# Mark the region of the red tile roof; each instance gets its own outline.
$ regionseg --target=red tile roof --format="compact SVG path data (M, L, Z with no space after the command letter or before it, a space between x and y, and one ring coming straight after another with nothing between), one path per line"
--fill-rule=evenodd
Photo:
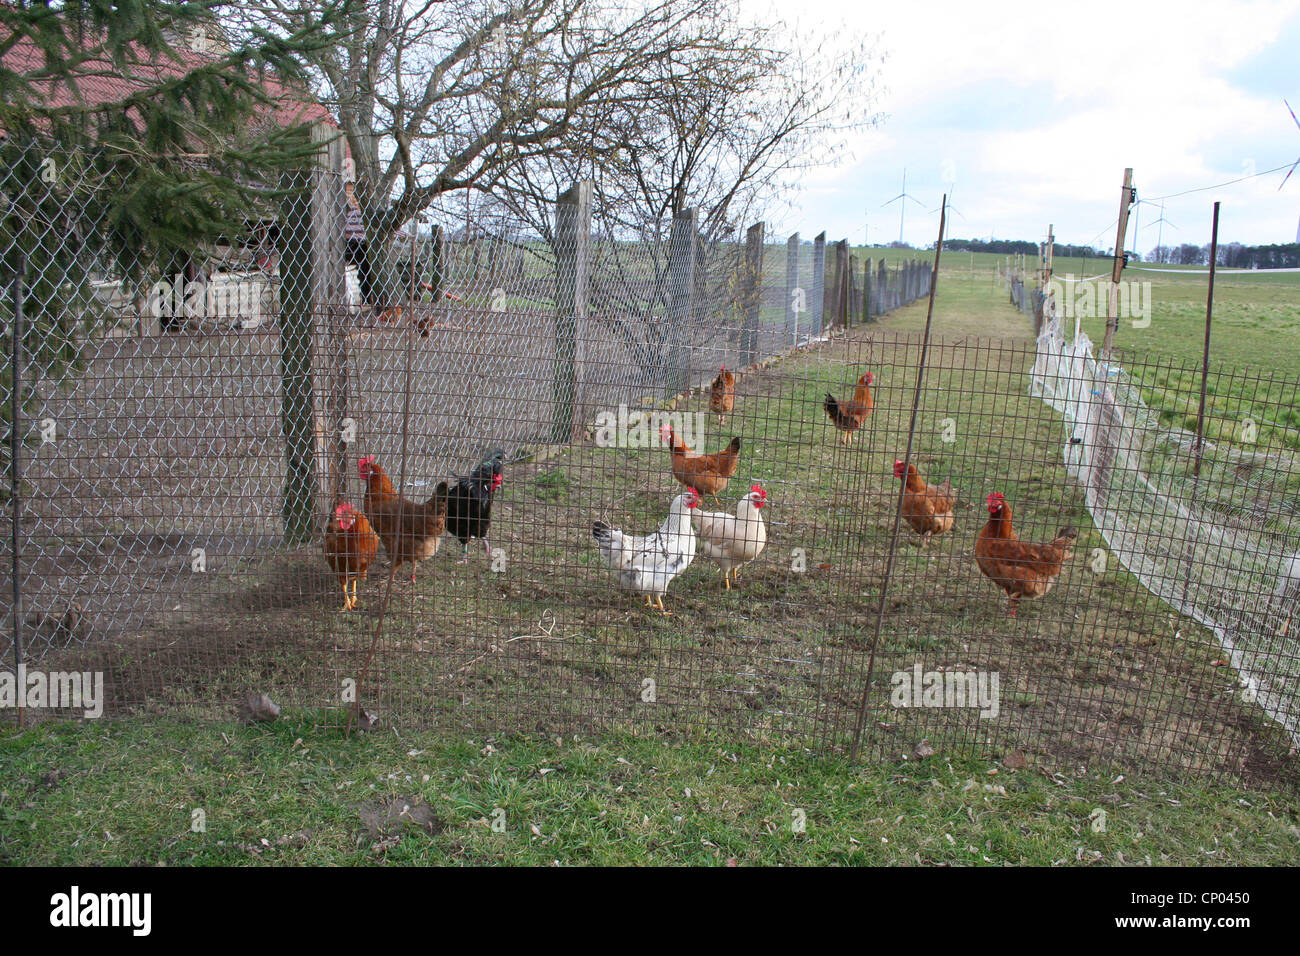
M182 76L201 66L216 61L219 57L194 51L183 41L172 44L176 58L163 57L155 61L146 61L141 55L133 56L128 75L121 75L109 60L95 57L78 65L78 77L73 84L45 79L34 80L33 85L42 93L46 107L56 108L83 103L93 105L116 102L168 79ZM283 127L306 123L326 122L337 128L338 124L330 112L307 92L293 89L268 73L257 82L273 104L258 110L260 121L270 120ZM24 37L0 57L0 63L5 69L27 76L43 71L46 65L44 56L38 47Z

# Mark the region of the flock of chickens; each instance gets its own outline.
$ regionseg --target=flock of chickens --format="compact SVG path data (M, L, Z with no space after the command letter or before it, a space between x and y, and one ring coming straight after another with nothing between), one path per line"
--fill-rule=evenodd
M417 563L436 554L444 531L452 533L462 544L462 562L467 560L469 539L478 538L490 554L488 535L493 494L502 485L504 452L496 451L480 463L469 475L452 485L439 481L431 498L420 504L398 494L382 466L370 455L359 461L359 474L366 487L361 513L347 502L337 501L324 537L325 558L339 580L345 596L344 612L358 608L357 589L378 553L381 543L395 570L405 564L411 564L411 582L415 581Z
M698 511L703 495L718 496L737 472L742 445L737 436L721 451L706 455L691 450L669 425L664 425L659 435L669 450L672 477L687 489L672 501L667 517L652 535L635 536L596 520L591 531L600 555L624 588L644 595L645 604L669 615L662 602L670 583L690 566L699 552L718 564L728 591L744 566L761 556L768 538L761 514L768 494L756 483L738 502L735 513ZM394 568L410 563L413 582L416 563L436 554L442 533L451 532L461 543L465 562L470 538L479 538L490 553L487 536L493 495L502 483L502 452L495 452L455 484L440 482L426 503L413 502L399 495L373 455L360 460L359 469L366 488L362 512L338 501L323 543L326 558L344 588L344 612L358 607L357 588L382 545ZM1044 596L1056 581L1079 533L1073 527L1062 528L1055 539L1045 543L1021 542L1012 526L1012 511L1003 494L994 492L985 499L989 518L975 541L975 558L980 571L1008 595L1010 615L1015 617L1021 600ZM902 516L926 546L931 538L952 531L956 495L949 481L929 486L914 465L895 460L894 477L904 481ZM841 434L839 442L847 446L874 409L871 372L859 377L851 401L839 401L828 392L822 407ZM710 408L721 424L734 407L736 378L724 365L710 387Z

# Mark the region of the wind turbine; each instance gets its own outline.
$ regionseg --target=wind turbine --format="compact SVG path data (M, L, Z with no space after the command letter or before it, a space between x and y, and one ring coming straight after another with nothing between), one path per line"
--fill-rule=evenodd
M947 185L947 210L957 215L965 221L966 217L952 204L952 197L955 192L955 183L950 181ZM940 211L941 207L935 207L927 211L932 213L936 211Z
M1136 245L1139 241L1140 223L1140 208L1142 204L1156 206L1155 202L1139 199L1134 204L1134 240Z
M899 243L902 245L906 203L909 199L919 205L924 205L920 201L906 193L906 170L904 167L903 172L903 185L902 192L897 196L883 204L881 208L887 207L895 202L900 202L900 224Z
M1163 224L1167 222L1171 227L1177 230L1177 226L1165 218L1164 213L1164 204L1163 201L1160 205L1161 216L1156 222L1148 224L1148 228L1152 225L1159 225L1157 245L1157 259L1159 259L1160 251L1162 244Z
M1290 176L1300 164L1300 158L1298 158L1279 185L1279 192ZM1284 99L1284 103L1298 127L1300 127L1300 121L1294 112L1290 107L1288 102ZM1297 243L1300 243L1300 222L1298 222L1297 229Z
M1279 191L1295 170L1297 166L1300 166L1300 158L1299 158L1288 171L1281 184L1279 184ZM1297 126L1300 127L1300 121L1294 112L1290 107L1288 102L1284 98L1284 104L1287 108Z

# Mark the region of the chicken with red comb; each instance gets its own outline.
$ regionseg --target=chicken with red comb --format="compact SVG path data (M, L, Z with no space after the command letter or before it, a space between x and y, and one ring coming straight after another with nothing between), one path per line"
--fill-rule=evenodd
M1037 598L1048 593L1062 572L1063 564L1072 557L1072 547L1078 536L1078 530L1070 526L1060 529L1056 538L1046 543L1021 542L1012 526L1012 509L1001 492L993 492L985 499L990 519L977 536L975 551L977 565L983 574L1004 590L1010 600L1010 616L1015 617L1021 600Z

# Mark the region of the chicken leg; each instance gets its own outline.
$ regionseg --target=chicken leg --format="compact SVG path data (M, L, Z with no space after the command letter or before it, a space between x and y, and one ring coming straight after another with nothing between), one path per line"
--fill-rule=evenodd
M343 588L345 599L345 604L342 610L346 612L358 609L359 605L358 591L359 587L359 578L353 578L349 581L344 581Z

